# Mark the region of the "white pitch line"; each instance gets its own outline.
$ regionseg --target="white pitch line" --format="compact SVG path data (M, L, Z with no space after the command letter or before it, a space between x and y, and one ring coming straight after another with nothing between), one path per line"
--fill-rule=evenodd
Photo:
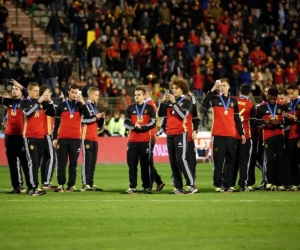
M146 200L136 200L132 199L124 200L103 200L99 199L95 200L48 200L39 200L39 198L33 197L33 199L23 200L2 200L1 202L49 202L47 203L56 202L129 202L127 201L134 202L171 202L169 203L176 202L180 202L178 203L185 202L196 202L194 203L200 202L198 203L205 202L229 202L227 203L234 202L266 202L266 200L248 200L244 199L240 200L193 200L184 200L186 199L180 200L150 200L144 199ZM300 200L267 200L267 202L300 202Z

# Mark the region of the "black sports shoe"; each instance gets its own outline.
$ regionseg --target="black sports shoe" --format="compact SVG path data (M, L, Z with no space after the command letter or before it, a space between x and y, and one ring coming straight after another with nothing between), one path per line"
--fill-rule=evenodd
M141 191L145 194L153 194L153 192L149 189L144 189Z
M242 192L250 192L250 189L247 187L240 187L239 191Z
M230 188L223 188L223 192L228 192L229 193L238 191L233 187L228 187Z
M8 192L5 193L7 194L21 194L21 193L20 189L14 189Z
M27 190L26 195L30 195L30 197L33 193L33 190Z
M137 194L137 189L133 188L131 188L127 189L124 193L124 194L128 194L132 195Z
M176 188L171 192L169 194L183 195L185 192L185 191L181 189L176 189Z
M66 192L77 192L80 190L77 190L75 186L70 186L72 187L67 187Z
M256 190L265 190L266 188L266 186L265 185L261 185L258 187L253 188Z
M33 190L32 196L39 196L47 194L46 193L46 191L37 189L34 191Z
M103 191L103 189L99 188L95 185L92 185L91 188L92 191Z
M165 184L166 183L161 182L163 183L157 184L157 187L156 192L159 192L164 188Z
M185 194L193 194L198 192L198 189L194 186L188 186L184 193Z
M59 185L54 191L55 192L64 192L64 188L63 185Z
M21 193L25 193L26 191L26 189L22 186L20 186L19 189Z

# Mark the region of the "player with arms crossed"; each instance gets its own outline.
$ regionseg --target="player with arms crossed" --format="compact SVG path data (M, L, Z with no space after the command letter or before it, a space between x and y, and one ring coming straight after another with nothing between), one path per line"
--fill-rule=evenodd
M214 113L212 130L213 154L213 159L214 163L213 168L213 183L216 192L233 192L237 190L232 186L233 182L233 173L235 161L236 139L236 128L241 138L241 143L246 144L246 138L243 130L242 123L240 118L238 104L237 100L229 96L229 82L227 78L222 78L221 80L217 80L213 87L204 98L202 103L203 107L208 109L213 106ZM216 90L220 91L220 95L213 95Z

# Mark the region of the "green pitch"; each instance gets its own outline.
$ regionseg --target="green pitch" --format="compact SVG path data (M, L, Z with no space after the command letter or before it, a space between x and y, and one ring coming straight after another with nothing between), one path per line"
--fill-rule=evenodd
M200 193L193 195L171 195L167 194L172 188L170 177L170 170L168 165L156 165L166 185L162 193L150 195L124 195L120 193L128 187L127 167L123 165L98 165L96 172L96 184L106 190L102 192L57 193L48 190L47 195L39 197L29 197L24 194L18 195L7 195L4 193L10 189L9 177L7 168L0 168L0 250L35 250L39 249L48 250L69 250L126 249L130 250L141 249L176 249L180 250L191 249L224 249L228 250L237 249L299 249L299 236L300 216L299 212L300 200L300 192L275 192L257 191L249 193L214 193L211 185L212 173L211 165L205 164L198 164L198 174L197 183ZM81 188L80 175L80 169L78 169L77 188Z

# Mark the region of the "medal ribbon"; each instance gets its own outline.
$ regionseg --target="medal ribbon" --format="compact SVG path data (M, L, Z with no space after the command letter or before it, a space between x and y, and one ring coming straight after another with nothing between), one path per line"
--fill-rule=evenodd
M184 95L181 99L179 99L178 103L177 101L175 102L179 105L185 98L185 97Z
M228 111L230 103L230 97L228 97L228 100L226 105L222 95L219 95L221 101L224 107L225 111Z
M29 96L26 98L33 104L35 104ZM35 111L36 114L40 113L39 112L39 104L37 108ZM37 104L38 104L38 103L37 102Z
M298 98L295 104L296 105L293 105L293 101L291 99L290 106L290 107L292 114L294 114L298 104L299 104L300 100L300 98Z
M137 114L139 119L141 119L145 109L147 103L145 101L142 107L141 112L139 111L137 103L136 104L135 106Z
M277 101L276 103L274 107L274 108L273 112L270 106L268 101L267 103L267 107L270 113L272 118L275 118L275 116L277 112Z
M87 102L89 106L93 111L95 115L98 113L96 107L94 107L94 106L90 100L87 101Z
M77 102L77 100L76 100L73 108L71 109L68 98L66 101L66 103L67 107L71 115L73 116L74 113L76 108Z

